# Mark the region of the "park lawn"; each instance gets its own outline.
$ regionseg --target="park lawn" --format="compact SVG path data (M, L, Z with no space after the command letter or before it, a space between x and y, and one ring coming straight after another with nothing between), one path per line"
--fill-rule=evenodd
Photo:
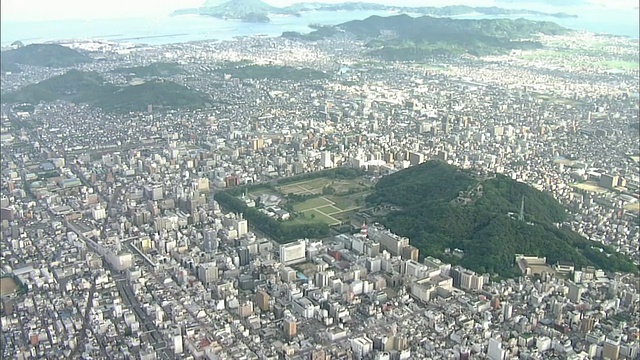
M298 185L303 187L309 190L317 189L321 189L328 184L331 183L331 179L326 178L322 177L324 178L318 178L310 180L305 181L307 182L298 183Z
M337 194L345 194L352 189L358 191L364 191L370 188L368 186L360 184L362 181L358 179L351 180L337 180L329 185L335 189Z
M285 185L277 187L277 189L280 193L284 195L289 194L297 194L303 191L297 185L291 184L287 184L289 185Z
M296 204L293 205L295 211L298 212L303 212L312 209L329 205L333 204L328 200L322 197L318 197L316 198L312 198L303 202Z
M326 198L335 203L334 206L344 210L352 209L361 207L365 202L366 197L371 193L368 191L362 192L354 194L342 196L331 196Z
M323 187L332 181L326 178L319 178L315 179L305 180L286 184L277 187L278 191L284 194L312 194L310 193L318 194L322 192Z
M332 205L326 205L328 206L324 206L316 208L314 209L328 215L333 216L333 214L342 212L344 210Z
M310 218L314 220L323 222L329 225L335 225L340 223L340 221L321 212L316 209L311 209L304 212L304 215L306 219L310 219ZM314 215L314 217L311 216Z

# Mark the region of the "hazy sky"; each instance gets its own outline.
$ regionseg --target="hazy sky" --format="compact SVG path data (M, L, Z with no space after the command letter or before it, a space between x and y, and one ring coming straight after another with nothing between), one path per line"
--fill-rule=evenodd
M105 18L159 16L166 15L179 8L197 7L204 3L204 0L0 0L0 21L27 21L73 19L90 19ZM496 0L367 0L371 2L390 3L397 5L416 6L420 5L441 6L455 4L462 4L474 6L486 6L497 5L509 8L509 4L501 3ZM589 0L592 2L605 3L609 6L638 7L638 0ZM289 0L265 0L270 4L280 6L303 1ZM538 4L520 5L532 9L543 10L550 7ZM320 0L328 3L345 2L345 0ZM537 0L529 0L533 3ZM559 4L563 0L557 0Z

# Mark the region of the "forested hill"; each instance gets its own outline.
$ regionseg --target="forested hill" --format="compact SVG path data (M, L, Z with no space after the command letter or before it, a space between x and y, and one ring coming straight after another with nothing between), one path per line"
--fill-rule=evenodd
M566 34L570 31L552 22L518 19L459 19L426 16L414 17L404 14L387 17L372 16L363 20L356 20L337 25L330 31L323 27L307 35L303 35L289 32L282 34L286 37L313 40L334 36L336 32L343 31L357 36L368 41L369 54L385 60L416 61L429 58L458 56L465 54L480 56L503 54L515 50L526 50L542 48L542 44L535 39L539 34L554 35Z
M569 230L555 226L566 219L565 209L550 195L501 175L485 178L478 178L472 173L441 162L427 162L382 178L377 184L374 193L366 200L372 205L391 204L402 208L378 220L394 232L410 238L412 244L420 249L423 255L432 255L448 261L458 261L445 255L444 249L462 249L465 254L459 262L462 266L483 273L497 273L503 276L516 276L518 272L514 265L515 254L546 256L549 263L554 263L559 260L573 261L577 266L593 265L604 270L634 272L638 270L631 261L609 248L589 240ZM524 197L524 221L519 221L517 217Z
M91 58L75 50L61 45L53 44L32 44L15 49L1 52L1 58L0 62L2 65L2 72L10 71L13 72L18 72L22 69L17 65L27 65L49 67L69 67L78 64L92 62Z
M140 84L124 86L116 86L109 83L97 72L86 72L72 69L64 74L50 78L35 84L30 84L16 91L3 94L3 103L24 103L35 104L60 100L76 103L86 103L94 105L108 112L115 112L146 111L148 104L161 108L180 109L208 108L213 100L207 95L170 81L159 79L152 79Z

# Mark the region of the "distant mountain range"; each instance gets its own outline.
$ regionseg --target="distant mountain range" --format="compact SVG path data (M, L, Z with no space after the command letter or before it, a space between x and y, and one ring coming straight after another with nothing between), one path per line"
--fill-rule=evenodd
M17 91L3 94L2 101L6 103L25 103L34 104L63 100L76 103L86 103L94 105L108 112L116 112L145 111L150 104L160 108L165 107L176 109L209 107L213 101L205 95L170 81L155 79L137 85L123 86L116 86L105 81L99 73L71 70L62 75L51 78L38 83L29 85Z
M266 22L270 21L268 16L273 14L299 16L304 12L315 11L385 11L436 16L454 16L475 14L494 15L525 15L548 16L563 18L577 16L564 13L548 13L530 10L520 10L495 7L475 7L459 5L440 7L425 6L421 7L411 7L387 5L363 2L349 2L334 4L315 2L303 2L284 7L274 7L260 0L231 0L226 2L208 0L199 8L180 9L174 12L174 15L194 14L219 18L239 20L254 22Z
M88 63L93 61L90 57L67 47L55 44L32 44L20 47L0 53L0 61L2 73L11 72L21 72L20 65L25 65L49 67L59 68L68 67L83 63Z
M534 39L539 34L555 35L566 34L569 30L551 22L542 22L523 19L512 20L508 19L485 19L479 20L446 18L424 16L415 18L408 15L397 15L388 17L372 16L364 20L356 20L333 26L323 26L312 32L304 35L296 32L284 32L283 37L314 41L333 36L340 32L348 32L368 41L369 54L387 60L415 61L438 57L455 56L466 54L478 56L501 54L518 49L537 49L543 46Z

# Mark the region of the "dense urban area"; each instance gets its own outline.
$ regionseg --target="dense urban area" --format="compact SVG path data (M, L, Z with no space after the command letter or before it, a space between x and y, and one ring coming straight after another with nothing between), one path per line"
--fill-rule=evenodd
M20 70L3 63L1 230L2 359L492 359L640 359L640 264L638 66L617 59L637 58L638 40L574 32L564 35L541 35L542 49L520 49L483 56L434 57L426 61L390 61L374 56L363 39L342 32L318 39L253 36L224 41L152 46L78 40L62 44L90 60L60 67L20 63ZM427 211L419 216L384 220L427 189L421 183L385 198L384 189L412 168L438 169L440 165L484 179L496 177L532 187L531 195L515 196L502 220L526 231L537 193L550 195L562 205L564 219L552 222L550 231L575 232L594 244L583 263L556 253L475 242L486 258L506 266L489 267L466 248L430 241L426 224L438 215ZM450 199L467 205L489 191L479 185Z

